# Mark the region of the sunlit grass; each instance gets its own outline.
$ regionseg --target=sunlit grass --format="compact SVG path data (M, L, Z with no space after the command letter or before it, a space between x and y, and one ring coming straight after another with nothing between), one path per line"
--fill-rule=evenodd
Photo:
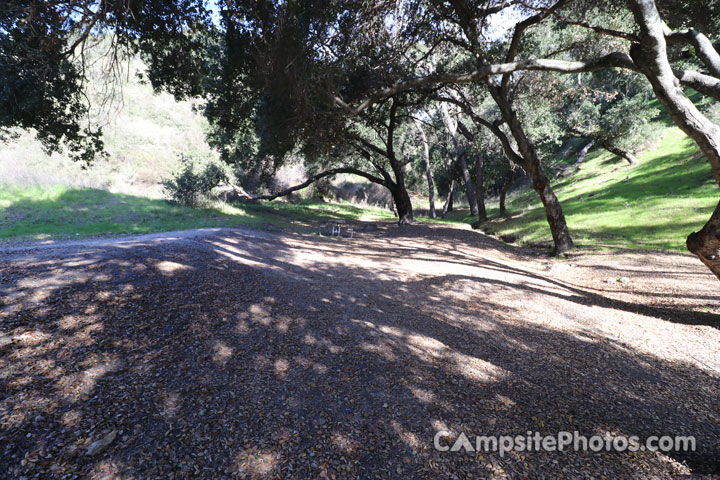
M218 203L207 208L194 209L172 204L164 200L109 192L98 189L61 186L31 186L25 187L7 185L0 187L0 238L23 238L36 239L82 237L107 234L134 234L206 227L298 228L304 225L333 218L352 220L392 220L393 213L383 209L346 204L329 204L314 202L291 204L282 202L233 205Z
M685 237L705 223L720 197L720 192L714 185L706 159L697 156L695 144L676 128L668 128L657 147L639 156L639 164L634 167L603 151L593 151L577 174L555 182L553 186L562 203L572 235L578 247L592 250L632 248L685 251ZM193 209L172 204L164 200L109 192L104 190L61 186L33 186L25 187L6 185L0 189L0 238L29 238L33 239L79 237L107 234L132 234L205 227L247 227L269 229L301 229L329 219L372 221L394 221L394 214L386 209L343 203L326 203L307 201L298 203L270 202L229 205L221 203L202 209ZM508 200L508 218L500 219L496 202L488 202L488 213L491 219L484 227L486 232L515 236L519 244L550 244L551 238L544 212L535 192L525 188ZM458 208L445 219L417 218L427 222L449 222L466 226L474 221L466 208Z
M636 248L686 251L685 240L688 234L700 228L706 222L720 197L720 192L713 183L707 161L696 156L697 146L677 128L669 128L658 147L639 156L639 164L634 167L603 151L595 152L587 159L580 172L553 185L561 201L572 235L578 247L592 249ZM509 218L503 219L494 218L484 228L489 232L516 236L519 242L525 244L550 242L551 238L544 211L534 191L527 191L512 199L508 205ZM498 217L497 205L492 205L488 213L493 217Z

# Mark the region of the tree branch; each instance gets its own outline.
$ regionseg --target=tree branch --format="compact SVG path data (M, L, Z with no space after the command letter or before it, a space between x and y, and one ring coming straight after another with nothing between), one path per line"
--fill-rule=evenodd
M496 137L500 141L506 156L510 162L524 167L526 163L520 154L513 147L507 135L500 129L498 124L490 122L477 114L473 111L469 104L464 101L450 97L437 96L431 99L446 102L454 104L460 107L471 119L478 129L484 127L490 130Z
M552 71L564 73L590 72L610 68L622 68L637 70L631 58L625 53L616 52L605 56L589 60L571 61L548 59L533 59L497 64L484 65L470 72L462 73L451 73L435 74L408 79L377 91L355 107L351 106L338 97L334 97L335 104L356 116L379 102L398 93L409 90L430 85L449 84L459 84L476 82L491 76L523 70Z
M352 134L349 137L361 143L365 147L375 153L384 157L389 158L389 153L379 147L375 145L371 142L358 135Z
M251 196L251 199L256 200L273 200L279 197L288 195L294 192L305 188L322 178L338 174L354 174L366 178L372 182L388 187L385 181L379 178L355 168L349 167L342 167L325 171L312 176L302 183L286 189L274 194L255 196Z
M687 30L669 33L665 35L666 40L668 44L689 43L693 46L697 55L706 67L714 77L720 77L720 55L708 38L700 32L692 28Z
M518 23L515 27L512 40L511 41L506 58L506 63L512 62L516 59L522 35L526 29L540 22L552 14L559 8L569 0L558 0L555 4L541 12ZM503 75L501 82L501 89L503 94L506 98L509 86L510 76L510 72L508 72Z
M626 32L606 28L591 24L585 21L578 21L569 19L562 16L556 11L552 11L551 13L559 22L570 25L580 26L594 31L601 34L612 36L632 41L638 41L638 37L636 35ZM520 2L520 4L529 9L539 11L548 11L548 8L533 6L525 2Z

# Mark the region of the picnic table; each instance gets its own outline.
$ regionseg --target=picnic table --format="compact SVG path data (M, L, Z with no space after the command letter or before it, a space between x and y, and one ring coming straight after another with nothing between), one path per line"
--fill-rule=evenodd
M330 230L330 236L334 236L341 237L343 232L351 238L353 237L353 227L348 225L346 221L341 219L330 219L320 226L319 233L322 236L322 231L324 226Z

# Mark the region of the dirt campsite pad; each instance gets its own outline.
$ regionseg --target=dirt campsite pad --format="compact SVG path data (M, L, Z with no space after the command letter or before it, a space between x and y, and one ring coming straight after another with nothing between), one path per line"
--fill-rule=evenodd
M0 478L368 478L666 478L691 471L710 473L720 470L720 292L717 281L690 255L643 253L553 259L529 255L473 231L426 225L381 227L348 240L301 234L273 234L229 229L192 231L4 250L0 264L1 332L6 341L0 348ZM498 452L437 451L433 439L441 431L443 446L461 435L553 435L567 431L584 435L695 436L696 452L624 451Z

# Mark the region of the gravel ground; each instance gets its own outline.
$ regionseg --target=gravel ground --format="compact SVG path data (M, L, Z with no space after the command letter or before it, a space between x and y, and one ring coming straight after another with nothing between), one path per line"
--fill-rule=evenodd
M381 226L349 239L331 239L307 234L271 234L231 229L205 230L4 249L0 254L0 393L0 478L331 478L666 478L685 473L720 473L720 292L717 281L689 254L631 253L550 259L517 249L475 232L443 226ZM452 444L457 435L544 435L576 431L583 435L693 435L697 451L639 452L438 452L432 438L440 431L451 432L442 442Z

